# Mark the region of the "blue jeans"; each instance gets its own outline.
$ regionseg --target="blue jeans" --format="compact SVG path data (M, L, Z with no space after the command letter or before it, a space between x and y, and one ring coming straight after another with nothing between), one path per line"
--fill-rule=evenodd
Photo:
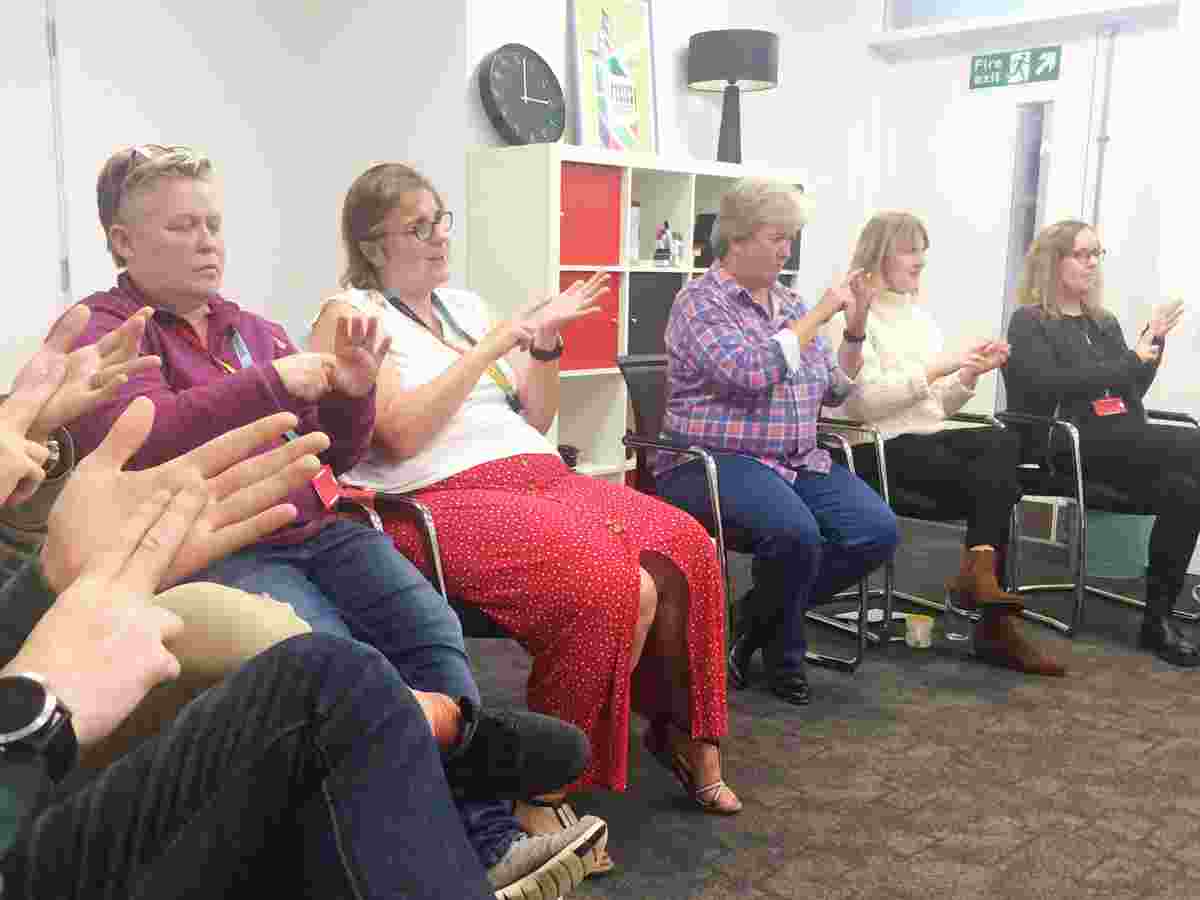
M353 637L378 649L413 689L481 700L469 663L460 621L447 603L412 564L395 549L390 538L360 523L339 519L302 543L287 545L260 544L235 553L190 579L218 583L253 593L263 593L288 604L317 632ZM486 867L501 859L521 831L507 802L468 800L459 803L467 833Z
M404 897L491 899L494 891L453 807L439 748L413 694L380 653L360 643L323 635L302 635L275 645L188 705L169 726L79 789L54 800L31 819L3 861L5 900L190 900L289 896L365 900Z
M771 623L773 638L765 649L767 665L777 673L802 670L805 651L804 615L808 607L852 585L892 557L899 538L895 515L872 488L836 462L828 474L799 470L793 484L750 456L716 452L722 521L725 529L736 529L747 536L754 559L754 591L744 614L751 625ZM705 522L711 518L703 466L698 460L672 469L656 480L659 495Z

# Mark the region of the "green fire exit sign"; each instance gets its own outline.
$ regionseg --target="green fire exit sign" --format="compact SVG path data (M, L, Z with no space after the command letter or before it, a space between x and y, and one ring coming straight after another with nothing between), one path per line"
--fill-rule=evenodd
M1003 86L1057 80L1061 69L1061 46L1054 46L973 56L971 61L970 80L970 89Z

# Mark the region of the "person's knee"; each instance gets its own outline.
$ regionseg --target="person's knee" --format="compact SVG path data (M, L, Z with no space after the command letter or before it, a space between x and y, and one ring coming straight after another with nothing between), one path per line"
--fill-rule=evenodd
M868 519L856 543L861 551L878 564L892 557L899 543L900 537L897 516L887 507L881 504Z

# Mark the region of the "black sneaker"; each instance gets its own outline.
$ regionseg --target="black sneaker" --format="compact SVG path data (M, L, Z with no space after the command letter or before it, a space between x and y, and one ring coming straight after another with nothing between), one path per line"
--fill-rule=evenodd
M506 799L523 799L556 791L576 780L585 770L590 760L590 744L585 733L575 726L555 718L527 711L484 712L465 697L458 701L463 717L462 736L445 761L446 778L457 796Z

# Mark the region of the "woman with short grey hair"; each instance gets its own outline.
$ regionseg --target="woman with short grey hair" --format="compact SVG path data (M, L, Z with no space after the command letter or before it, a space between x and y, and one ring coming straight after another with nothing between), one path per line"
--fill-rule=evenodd
M799 192L791 185L746 178L722 198L717 224L716 260L707 273L689 283L675 300L667 325L668 393L662 432L666 438L713 451L719 471L720 503L725 526L749 535L754 555L754 585L739 605L739 625L729 656L730 680L736 688L747 684L752 654L763 648L770 690L790 704L807 704L810 698L805 669L804 617L807 607L851 585L891 557L897 541L896 519L878 495L816 444L816 428L821 406L840 404L854 388L842 370L860 351L851 343L839 363L819 329L836 313L845 310L850 326L861 333L873 296L860 274L854 271L810 307L778 280L805 216ZM705 475L700 463L659 452L654 463L658 493L703 521L709 517Z

